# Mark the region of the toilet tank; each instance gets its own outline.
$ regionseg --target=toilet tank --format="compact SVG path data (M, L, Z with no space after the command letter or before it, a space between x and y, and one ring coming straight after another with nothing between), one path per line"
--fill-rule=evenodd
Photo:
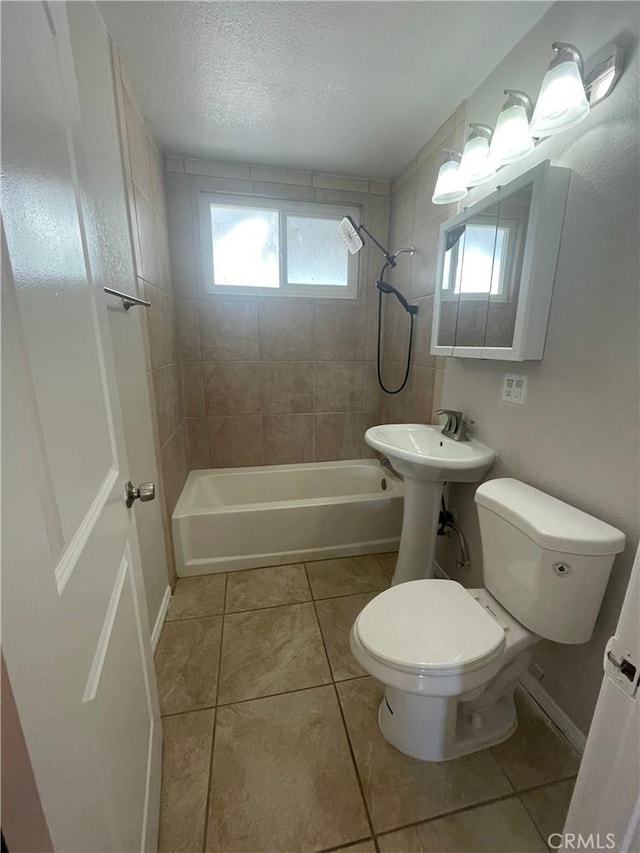
M615 555L624 549L625 537L619 530L565 503L514 479L495 479L480 485L475 494L482 542L485 587L523 625L540 636L561 643L574 644L587 642L591 637Z

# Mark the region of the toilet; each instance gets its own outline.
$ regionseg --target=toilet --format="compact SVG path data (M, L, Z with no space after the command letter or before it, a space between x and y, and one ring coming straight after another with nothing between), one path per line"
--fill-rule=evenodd
M438 579L414 580L391 587L374 598L358 615L351 630L351 650L362 667L386 687L378 712L378 723L384 737L401 752L424 761L444 761L483 749L507 739L518 726L513 694L517 681L531 665L533 647L542 638L565 644L586 643L591 637L615 555L623 550L626 538L618 529L515 479L497 479L481 484L475 494L482 542L485 588L467 589L455 581Z

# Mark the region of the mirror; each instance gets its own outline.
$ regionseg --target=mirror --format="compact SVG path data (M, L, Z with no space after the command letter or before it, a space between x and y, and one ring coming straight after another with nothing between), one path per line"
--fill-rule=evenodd
M431 354L514 360L541 357L544 342L568 182L567 170L551 167L547 160L448 221L441 226L437 274L437 284Z
M514 338L516 315L520 289L525 242L532 196L532 186L530 185L503 199L499 205L496 246L494 257L494 272L497 263L499 271L498 276L500 280L498 287L492 288L487 312L484 341L484 347L512 347Z

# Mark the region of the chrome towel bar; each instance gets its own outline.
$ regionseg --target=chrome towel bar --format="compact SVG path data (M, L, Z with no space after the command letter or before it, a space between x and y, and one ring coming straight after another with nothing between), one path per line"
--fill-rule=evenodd
M152 304L149 302L105 286L104 291L121 299L124 307L127 311L132 307L140 305L141 306L149 307Z

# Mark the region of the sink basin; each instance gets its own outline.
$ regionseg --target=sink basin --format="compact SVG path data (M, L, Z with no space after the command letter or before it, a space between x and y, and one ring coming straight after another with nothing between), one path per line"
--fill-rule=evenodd
M404 476L404 499L403 522L399 552L392 584L433 576L436 540L443 482L478 482L486 475L496 457L494 451L475 440L459 442L443 435L440 427L421 424L388 424L369 428L364 435L366 443L388 458L394 469Z
M495 451L474 440L459 442L443 435L440 427L421 424L389 424L372 427L365 434L365 441L372 447L389 458L394 468L405 476L412 476L419 479L443 482L478 482L486 475L495 458Z

